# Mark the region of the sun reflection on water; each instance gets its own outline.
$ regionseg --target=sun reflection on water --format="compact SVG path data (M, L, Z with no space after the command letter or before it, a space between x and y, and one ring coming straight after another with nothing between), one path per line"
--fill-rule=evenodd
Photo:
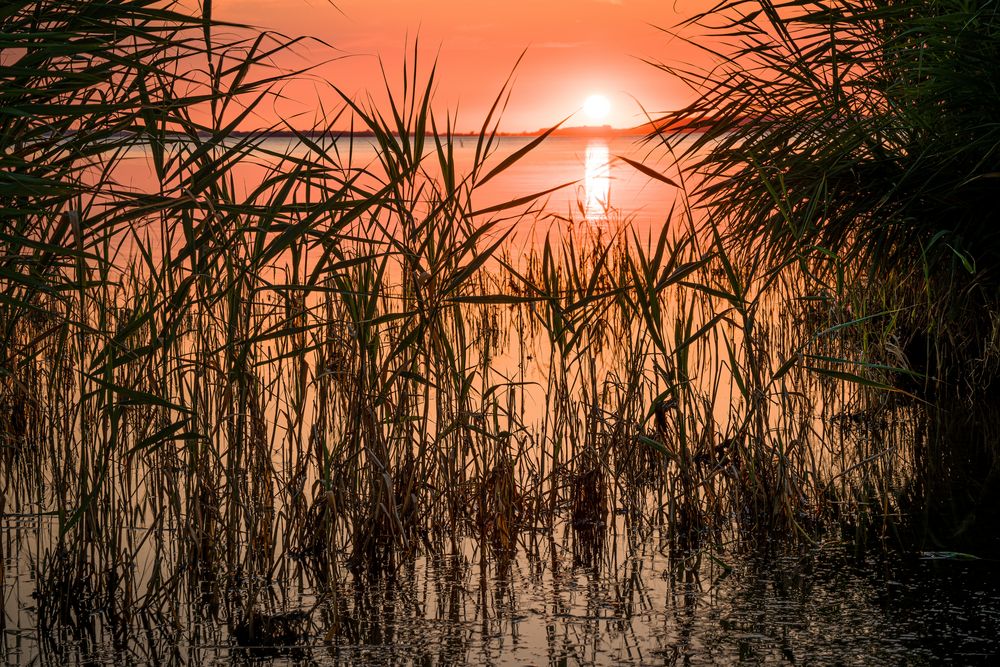
M608 144L600 141L589 142L586 148L583 208L583 212L586 220L591 223L598 224L607 222L607 215L610 193L610 157Z

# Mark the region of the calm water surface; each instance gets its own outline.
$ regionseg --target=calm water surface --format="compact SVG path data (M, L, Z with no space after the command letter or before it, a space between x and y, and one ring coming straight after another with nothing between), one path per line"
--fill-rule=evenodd
M608 224L609 209L615 220L627 220L640 230L658 230L666 223L677 194L676 188L642 174L619 158L624 157L643 161L672 178L676 178L676 171L662 149L632 137L596 138L550 137L510 167L476 191L473 204L479 209L564 186L537 201L543 221L539 226L544 230L566 224L570 220L599 226ZM340 155L346 164L349 155L352 166L381 174L375 145L368 138L338 139L334 147L327 143L327 150ZM151 160L141 149L132 150L117 176L124 186L148 191L155 183ZM533 137L501 137L486 164L486 171L531 142ZM467 173L474 160L477 141L472 137L457 137L453 148L459 175ZM245 194L259 182L264 170L243 165L232 171L238 194ZM260 144L264 150L301 157L309 153L291 139L271 138ZM429 141L424 166L433 177L439 174L433 143Z
M513 561L483 563L471 546L462 555L421 557L403 565L395 578L366 583L342 582L337 587L337 612L329 598L318 601L305 590L272 589L274 605L308 615L304 638L281 648L245 649L237 647L218 599L227 595L206 585L204 597L181 601L150 627L133 627L113 634L106 618L97 618L92 633L67 634L42 642L32 622L31 573L12 548L18 539L32 539L24 522L4 521L5 620L0 653L8 664L253 664L382 665L474 664L517 665L710 665L714 664L875 665L991 664L1000 649L1000 587L993 563L926 556L908 562L850 556L842 546L831 543L800 554L743 554L678 562L667 557L666 544L655 530L643 536L611 535L609 554L596 563L581 564L573 536L529 538ZM336 625L337 638L325 639Z
M393 578L357 582L344 570L333 595L318 600L303 579L284 587L263 582L269 610L299 614L304 636L288 646L265 651L237 649L233 622L225 613L225 599L238 598L246 582L212 583L163 605L155 622L120 621L96 614L90 627L46 637L37 628L35 558L55 529L50 518L12 512L0 518L3 608L0 656L7 664L229 664L235 662L290 664L518 664L551 665L600 664L984 664L1000 652L1000 594L994 561L957 559L953 554L914 554L906 560L851 557L835 542L796 555L744 553L722 548L715 556L679 562L671 558L659 528L630 532L619 519L597 561L586 557L586 547L568 527L557 528L556 535L527 534L513 560L485 558L473 544L462 545L458 554L423 555L403 564ZM636 171L615 156L646 159L648 150L631 139L555 139L549 140L477 194L479 207L572 183L547 197L537 229L541 234L575 222L603 228L611 208L630 221L640 233L659 233L678 192ZM133 155L126 184L146 188L152 179L143 154ZM372 164L377 155L362 139L354 147L356 164ZM475 141L461 138L456 146L459 164L471 163ZM526 144L530 139L502 139L495 162ZM267 142L272 150L287 150L288 141L274 139ZM650 162L671 176L667 162ZM249 171L235 178L252 181Z

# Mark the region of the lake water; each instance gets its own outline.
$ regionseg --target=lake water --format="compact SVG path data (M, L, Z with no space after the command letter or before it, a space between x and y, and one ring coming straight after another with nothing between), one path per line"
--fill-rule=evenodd
M598 413L596 395L643 394L645 402L631 407L633 424L649 422L648 405L661 388L647 377L652 353L623 306L610 304L604 351L557 360L541 342L539 307L501 308L467 328L495 339L494 370L478 371L479 358L463 360L473 391L505 398L477 412L466 444L436 453L420 501L433 518L446 516L439 490L478 432L502 421L507 404L521 417L509 427L521 444L475 441L483 461L515 459L524 487L549 485L551 496L525 488L522 501L559 500L553 524L524 507L507 508L521 523L513 557L499 555L471 527L483 507L456 509L470 524L457 539L414 533L415 554L401 557L394 574L372 580L345 567L349 528L331 538L334 577L325 581L306 566L309 520L303 506L319 499L316 439L331 445L352 433L318 426L316 388L322 381L345 393L332 416L349 417L361 394L337 386L350 371L290 350L273 317L287 307L280 289L273 303L261 298L265 359L295 359L271 375L256 368L263 391L261 429L270 439L230 470L229 424L235 409L232 381L222 363L227 308L212 300L185 325L199 355L186 348L132 380L145 386L161 370L182 398L199 393L213 446L200 451L183 439L150 452L110 449L106 458L113 493L95 504L94 524L81 522L93 541L82 564L88 580L39 580L43 558L58 572L56 509L73 500L78 474L91 461L73 446L78 433L72 419L44 434L38 451L4 447L5 481L0 509L3 610L0 657L9 664L499 664L554 665L621 664L966 664L986 661L1000 650L1000 594L994 562L952 553L857 556L831 533L818 545L789 551L746 548L724 528L697 558L670 552L666 486L629 488L629 480L609 473L609 527L597 540L570 525L575 450L552 456L545 473L546 432L567 426L572 446L585 441L583 422L611 423L627 411ZM630 139L550 139L475 194L477 210L570 182L539 204L540 211L514 224L530 226L535 239L576 226L598 231L622 229L625 221L643 237L666 226L677 190L636 170L615 156L639 160L673 178L671 163ZM385 400L382 425L399 448L383 474L416 477L407 466L408 422L423 422L430 432L446 417L417 399L416 416L399 419ZM265 648L242 648L240 624L250 608L296 627ZM476 460L455 475L468 490L455 495L471 505L503 485ZM712 438L724 432L735 390L727 384L696 426ZM723 345L717 340L691 368L718 389ZM120 181L143 190L153 181L147 157L137 150ZM563 423L548 421L559 361L568 366ZM219 543L205 548L213 556L191 555L198 515ZM54 629L39 629L40 607L70 598ZM351 353L358 332L346 326L330 329L317 328ZM355 140L353 163L359 167L378 163L371 143ZM491 161L495 165L531 140L505 137ZM824 431L810 407L791 419L813 434ZM816 457L834 459L850 436L823 434L829 448ZM606 360L641 371L634 383L599 365ZM234 187L250 191L259 169L233 172ZM457 139L456 163L472 162L474 140ZM639 445L628 439L602 452L627 459ZM135 412L126 423L138 432L161 413ZM405 317L388 318L380 334L390 338ZM659 465L648 458L628 469L638 476ZM291 143L269 138L264 148L285 154ZM333 468L338 475L359 455L346 452ZM75 403L61 384L50 400ZM728 488L720 465L710 483ZM435 377L441 386L452 381L448 368ZM34 454L48 466L35 477ZM80 419L100 418L93 406ZM379 308L399 307L390 297ZM627 347L637 361L622 360Z
M673 177L677 177L670 161L650 159L650 154L659 155L655 148L637 138L585 139L556 137L548 139L485 188L483 194L485 200L505 201L529 193L542 191L567 183L573 184L548 196L544 202L544 210L553 216L586 221L593 225L606 224L608 209L616 211L622 219L629 220L638 231L655 230L669 222L669 214L677 195L677 189L643 174L618 158L623 156L636 161L645 161ZM530 140L505 138L499 144L497 158L517 150Z
M199 594L167 604L148 620L126 619L126 627L116 627L100 614L91 627L47 637L34 626L33 578L16 550L35 535L28 522L7 516L0 525L4 548L4 620L0 654L8 665L201 664L348 665L706 665L731 664L834 665L995 665L1000 633L1000 584L994 563L925 557L909 561L854 556L837 543L794 553L732 553L715 562L707 557L681 563L671 559L657 529L644 534L615 533L607 556L587 566L575 561L573 536L530 538L512 563L482 562L473 545L458 555L421 556L404 564L394 578L373 582L344 580L333 587L338 603L318 599L307 590L275 585L266 592L271 605L308 614L303 636L285 646L244 650L234 642L233 620L225 614L227 591L208 581Z
M676 167L661 145L644 141L639 137L580 138L572 137L550 137L475 192L474 201L476 209L484 209L531 194L557 189L534 202L534 208L542 213L539 228L543 233L550 227L556 230L572 221L598 227L609 224L609 210L614 222L628 221L637 231L659 233L676 201L677 189L641 173L619 158L641 161L672 179L677 179ZM359 137L322 142L326 150L340 155L343 162L382 176L375 140ZM116 176L125 187L148 192L156 182L149 155L138 149L132 151ZM499 137L487 161L484 173L534 140L526 137ZM477 143L476 137L456 137L452 147L459 177L466 175L475 158ZM288 155L300 158L310 154L298 141L282 138L270 138L262 141L261 148L277 155ZM239 165L232 173L237 195L253 190L265 170ZM424 166L432 177L440 176L432 140L427 140ZM274 159L265 157L260 163L273 163Z

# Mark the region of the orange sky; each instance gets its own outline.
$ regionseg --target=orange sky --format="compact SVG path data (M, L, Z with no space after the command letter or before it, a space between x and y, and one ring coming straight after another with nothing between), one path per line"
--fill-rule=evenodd
M635 126L644 120L636 100L653 113L680 106L691 97L689 92L640 59L707 62L696 50L650 26L671 27L694 12L711 4L711 0L506 0L490 3L472 0L338 0L336 8L323 0L214 0L216 18L248 23L294 35L311 35L324 40L349 57L324 66L316 73L353 96L382 90L377 57L381 57L391 77L399 82L407 41L418 35L427 66L440 49L435 105L438 112L459 108L459 130L476 129L519 54L527 48L501 128L507 131L534 130L553 123L579 109L588 94L604 94L613 104L606 122L618 127ZM298 84L276 112L284 118L294 118L296 113L313 114L318 98L330 104L334 98L317 86ZM299 47L299 57L304 64L336 55L319 46ZM568 123L582 126L590 120L580 113Z

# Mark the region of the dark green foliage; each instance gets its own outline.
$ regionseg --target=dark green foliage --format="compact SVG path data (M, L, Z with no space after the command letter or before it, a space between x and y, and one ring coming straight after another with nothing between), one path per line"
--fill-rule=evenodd
M691 21L724 43L715 50L721 64L708 73L669 69L703 92L697 101L674 115L686 121L696 120L708 131L688 149L692 170L707 177L697 196L730 225L731 239L748 256L766 257L774 264L824 247L848 261L860 260L879 274L924 258L953 261L968 269L991 270L1000 262L1000 117L1000 6L993 1L931 0L877 1L795 0L727 1Z
M997 400L997 287L1000 275L1000 4L987 0L724 1L683 26L712 36L718 66L706 72L664 67L701 92L696 102L666 118L668 123L698 124L705 133L684 146L689 182L699 182L695 195L713 230L720 228L744 275L777 275L791 266L801 268L792 290L836 313L824 334L850 330L849 343L836 354L807 355L807 367L825 376L883 391L900 392L917 406L919 427L902 449L915 475L899 499L902 516L928 520L910 536L915 540L968 541L973 534L990 543L994 513L1000 454L991 419ZM883 481L867 484L860 495L884 495Z
M625 526L630 539L660 525L675 554L780 539L810 541L835 522L886 535L899 508L923 492L914 464L914 403L890 402L883 392L934 367L930 355L911 373L867 339L866 324L902 320L874 294L853 304L844 259L832 258L836 289L809 303L808 326L789 325L787 296L801 296L802 281L747 259L757 247L780 266L793 265L817 243L846 248L851 259L882 259L928 248L973 263L959 236L914 226L912 247L860 222L885 216L892 230L927 209L903 197L919 180L876 197L874 176L912 154L899 148L906 129L882 96L869 107L823 88L812 70L767 84L790 95L787 107L754 95L749 71L729 71L734 92L688 110L713 122L700 147L716 146L697 168L734 175L702 186L714 216L699 230L682 198L670 224L645 239L627 225L573 230L571 221L533 245L516 223L539 221L538 193L482 202L478 188L511 167L542 139L500 157L497 124L509 88L503 88L476 139L473 164L459 167L452 119L432 115L433 78L405 68L401 95L386 81L390 105L380 108L343 96L344 107L309 132L282 126L296 136L286 151L265 134L234 132L294 74L273 69L267 57L292 43L160 2L42 2L4 5L0 100L2 228L0 232L0 511L31 517L35 533L22 545L36 575L40 627L84 631L100 613L127 626L176 626L177 605L227 621L234 642L269 649L352 632L342 584L398 574L419 553L459 554L468 543L500 569L542 533L572 532L574 563L598 570L613 556L608 534ZM350 140L335 136L348 114L371 135L378 164L354 165ZM132 190L119 181L129 151L150 159L153 184ZM817 422L837 419L866 433L818 433ZM316 595L315 607L295 609L283 595L293 590ZM837 144L874 174L861 180ZM644 165L625 160L652 179L675 182ZM928 177L920 160L902 171Z

